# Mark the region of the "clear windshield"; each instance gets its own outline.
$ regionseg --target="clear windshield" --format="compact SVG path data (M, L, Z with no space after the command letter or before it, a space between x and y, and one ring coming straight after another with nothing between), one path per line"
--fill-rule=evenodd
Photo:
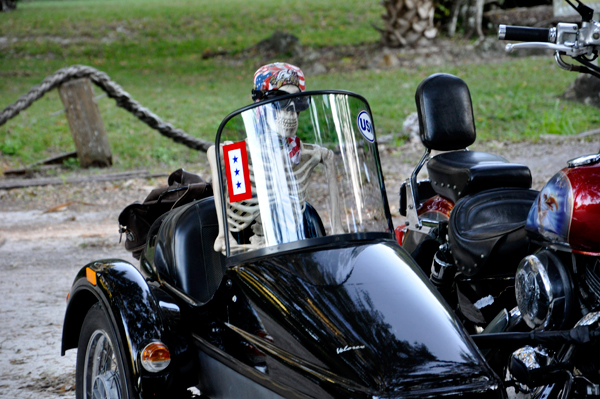
M235 115L220 130L220 175L226 212L225 233L229 235L229 255L307 239L340 234L376 232L390 232L389 213L384 192L370 110L364 99L344 93L313 94L300 97L261 104Z

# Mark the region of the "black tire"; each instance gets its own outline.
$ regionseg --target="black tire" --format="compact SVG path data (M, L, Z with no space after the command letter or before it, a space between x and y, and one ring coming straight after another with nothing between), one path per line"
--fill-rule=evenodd
M88 312L84 320L79 337L76 368L76 399L133 399L137 397L135 393L129 370L125 366L125 357L114 328L106 312L100 303L96 303Z

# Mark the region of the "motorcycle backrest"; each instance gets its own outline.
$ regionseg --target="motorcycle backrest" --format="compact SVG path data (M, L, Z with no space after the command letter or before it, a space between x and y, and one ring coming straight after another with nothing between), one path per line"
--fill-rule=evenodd
M422 81L416 91L415 97L419 120L420 136L425 147L432 150L447 151L463 149L474 143L476 135L472 105L469 89L463 80L450 74L440 73L430 76Z

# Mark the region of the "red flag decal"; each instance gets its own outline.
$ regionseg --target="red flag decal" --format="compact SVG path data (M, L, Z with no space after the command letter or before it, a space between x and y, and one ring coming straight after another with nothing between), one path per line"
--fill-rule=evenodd
M245 141L239 142L223 146L223 150L225 165L225 169L230 200L231 203L249 199L252 198L251 186L250 181L246 145Z

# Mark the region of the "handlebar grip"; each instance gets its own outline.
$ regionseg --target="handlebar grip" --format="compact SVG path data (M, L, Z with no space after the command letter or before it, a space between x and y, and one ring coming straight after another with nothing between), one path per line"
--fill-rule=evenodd
M546 28L537 28L513 26L501 25L500 24L498 33L499 35L499 40L511 40L527 42L553 42L550 37L551 30Z

